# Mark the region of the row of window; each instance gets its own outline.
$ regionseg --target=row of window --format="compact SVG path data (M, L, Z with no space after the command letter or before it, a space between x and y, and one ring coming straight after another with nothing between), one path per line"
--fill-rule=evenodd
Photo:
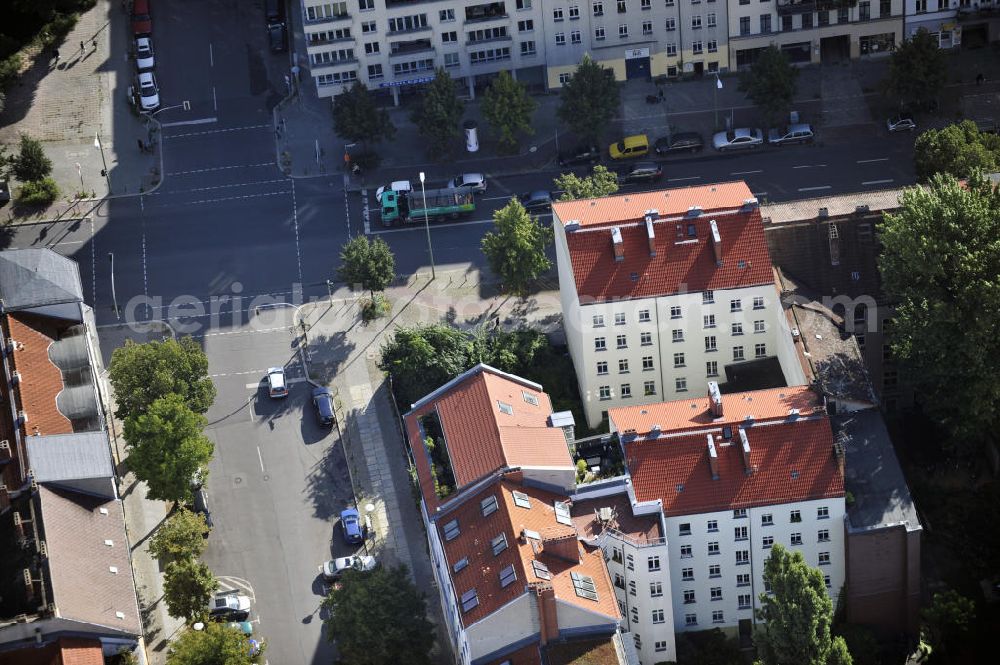
M654 380L650 380L643 383L643 396L656 396L656 384ZM611 386L605 385L599 387L598 391L599 399L604 400L608 400L612 399L612 393ZM630 383L624 383L620 385L620 397L625 399L633 397ZM679 391L687 391L687 385L686 378L677 378L675 381L675 389Z
M692 535L692 523L678 523L678 532L680 536ZM801 509L789 510L789 523L802 523ZM828 506L819 506L816 510L816 519L829 519L829 510ZM774 517L773 513L765 513L761 515L761 526L770 526L774 524ZM718 520L713 519L706 521L706 531L710 533L714 532L718 532ZM747 527L736 527L737 539L746 538L746 533ZM746 514L745 509L741 509L738 515L734 510L734 518L745 518Z
M686 367L686 354L682 352L673 353L673 367L678 368ZM737 345L732 347L732 361L740 361L745 359L744 345ZM754 347L754 357L759 359L767 356L766 343L756 343ZM708 353L717 351L716 340L715 336L705 337L705 349ZM605 337L599 337L594 339L595 345L595 351L601 352L607 350ZM597 361L597 375L606 375L608 371L608 361ZM616 348L620 350L628 348L626 335L619 335ZM643 370L653 370L652 356L644 356L643 361ZM629 369L627 359L619 359L619 373L628 373Z
M604 327L606 320L604 314L593 314L592 319L592 324L594 328ZM741 298L730 299L730 312L739 312L743 310L743 303ZM638 322L643 323L651 321L650 309L642 309L637 312ZM715 298L714 291L702 291L702 304L715 304ZM752 302L752 309L761 310L765 308L765 298L761 296L754 296ZM682 307L678 306L670 306L670 319L683 319ZM614 325L627 325L626 312L615 312L614 317ZM714 314L704 316L705 327L710 327L707 323L710 317L714 328Z

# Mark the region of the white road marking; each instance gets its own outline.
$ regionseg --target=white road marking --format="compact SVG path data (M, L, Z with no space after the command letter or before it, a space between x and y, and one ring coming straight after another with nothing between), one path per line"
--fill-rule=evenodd
M691 177L671 178L666 179L669 182L679 182L684 181L701 179L701 176L689 176Z
M216 89L213 85L212 91L213 97L213 110L217 112L217 104Z
M212 203L224 201L247 199L259 197L279 195L285 195L289 193L289 191L284 191L280 192L275 192L254 194L239 196L225 197L184 202L183 205L190 205Z
M213 46L210 42L209 47L210 66L214 67L214 53Z
M254 422L256 416L253 405L254 396L250 395L247 400L249 408L250 422Z
M816 165L804 165L794 166L791 168L795 169L818 168L825 167L828 165L824 164L818 164Z
M876 185L893 183L895 179L882 179L880 180L866 181L862 182L862 186Z
M828 185L824 186L818 186L799 188L798 189L799 192L815 191L831 189L832 187Z
M270 129L272 125L266 124L257 125L220 129L202 132L197 132L184 134L166 135L162 138L170 139L199 136L203 136L212 134L250 130L263 129Z
M291 189L293 212L293 225L295 238L296 256L298 271L298 278L300 284L303 280L299 235L299 231L297 223L297 208L295 190L295 181L294 179L290 180L292 185Z
M516 197L513 195L506 195L508 196L490 197L486 197L479 199L483 201L502 200L508 200Z
M856 163L860 164L880 162L889 161L889 158L873 158L871 159L857 160Z
M262 474L265 473L264 463L263 463L261 451L259 446L257 446L257 451L260 465Z
M274 167L274 162L269 162L267 163L241 165L236 165L215 167L175 172L168 172L168 175L182 175L202 173L232 169L266 167Z
M237 183L207 187L174 190L163 192L155 192L150 195L162 196L166 194L178 194L205 191L214 191L224 189L239 187L246 187L266 184L283 183L287 183L291 179L283 178L270 180L246 182ZM293 180L290 181L294 184Z
M284 326L278 327L257 330L240 330L206 333L197 337L206 337L221 336L241 334L245 334L268 333L276 331L288 331L290 326Z
M192 120L178 121L167 123L162 123L160 127L169 127L191 125L211 124L219 120L215 117L211 117L207 118L196 119Z
M761 173L764 171L762 170L747 170L749 171L732 172L730 175L734 176L741 175L745 175Z

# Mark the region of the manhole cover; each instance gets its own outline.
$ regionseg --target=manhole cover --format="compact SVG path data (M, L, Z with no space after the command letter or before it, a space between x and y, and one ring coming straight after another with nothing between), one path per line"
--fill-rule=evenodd
M269 475L265 474L263 477L263 479L265 482L269 480Z
M238 486L242 484L243 482L243 477L241 476L234 476L233 479L233 484L234 486Z

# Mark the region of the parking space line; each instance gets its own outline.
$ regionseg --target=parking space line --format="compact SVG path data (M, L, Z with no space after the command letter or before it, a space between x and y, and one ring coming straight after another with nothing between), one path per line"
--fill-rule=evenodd
M889 161L889 158L874 158L870 159L858 160L855 162L858 164L862 164L880 162Z
M251 423L254 422L256 416L253 405L253 395L249 395L247 401L249 408L250 419Z
M259 446L257 446L257 451L260 465L262 474L265 473L264 463L263 463L261 451Z
M690 177L672 178L668 178L668 182L672 183L673 182L678 182L692 180L701 179L701 176L688 176Z
M804 165L794 166L791 168L795 169L818 168L827 167L827 165L825 164L818 164L816 165Z
M734 176L741 175L747 175L761 173L764 171L759 169L757 170L752 170L736 172L732 172L730 175Z
M882 179L880 180L866 181L862 182L863 187L864 186L878 185L885 184L889 184L894 182L894 179Z
M798 188L798 192L818 191L823 190L827 190L832 188L832 186L826 185L824 186L818 186Z

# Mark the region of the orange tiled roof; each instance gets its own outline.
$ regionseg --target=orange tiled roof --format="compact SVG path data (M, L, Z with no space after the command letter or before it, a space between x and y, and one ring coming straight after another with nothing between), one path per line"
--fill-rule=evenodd
M611 214L608 203L597 207L611 215L604 224L594 220L578 229L565 232L578 298L600 301L624 298L642 298L684 293L745 287L773 283L772 265L765 238L760 212L757 207L741 208L743 196L705 205L700 216L665 218L662 209L659 220L653 223L655 257L650 254L648 232L642 215L646 207L637 206L627 214ZM713 219L717 225L721 242L721 267L716 261L711 226ZM616 227L620 233L623 260L616 260L612 232ZM695 202L697 197L683 198L684 204ZM574 219L559 214L559 220ZM656 208L651 200L647 208Z
M101 643L98 639L74 638L63 637L58 640L40 648L33 644L16 650L0 652L0 665L104 665L104 661Z
M73 433L72 423L57 409L56 398L64 388L61 371L49 358L49 347L59 337L50 319L21 313L12 313L7 318L10 337L22 344L13 352L14 366L22 375L18 390L21 408L25 410L29 420L24 426L26 435L45 435Z
M417 422L427 414L436 411L441 424L457 488L462 488L502 468L539 466L572 468L573 464L562 430L547 425L552 411L550 399L538 385L481 365L468 372L453 384L442 388L440 394L433 394L418 402L405 417L407 433L414 456L421 488L429 510L433 513L439 502L435 494L426 451ZM500 412L500 403L511 406L512 414Z
M744 181L733 181L723 183L670 189L554 203L553 214L565 224L568 220L577 220L582 227L612 225L630 221L642 220L646 211L656 209L661 217L685 214L692 206L699 206L705 211L726 209L740 206L747 200L753 198L753 194Z
M829 497L844 496L844 479L834 454L832 430L828 418L824 415L790 421L754 425L746 429L753 473L745 474L739 438L735 436L732 444L716 439L718 458L718 479L712 480L706 434L702 432L668 438L649 439L637 438L623 444L637 500L642 502L660 499L666 516L690 514L793 502Z
M609 410L609 417L613 430L622 433L633 430L640 435L648 433L657 424L664 433L684 431L713 425L718 426L741 423L750 415L757 421L787 418L791 409L798 409L802 416L810 415L817 407L822 408L822 402L817 393L807 386L792 386L722 395L723 417L715 419L709 411L709 400L707 396L642 405L613 408Z
M556 521L554 502L568 500L562 496L512 481L516 474L510 474L465 499L452 511L438 519L436 525L444 549L459 608L462 594L475 588L479 602L477 606L461 614L464 625L472 625L528 591L525 585L546 582L552 584L557 600L575 605L590 612L607 616L609 623L618 621L620 616L601 551L597 548L588 548L577 540L575 530ZM571 562L548 553L539 540L520 537L525 528L540 535L557 528L566 532L573 540L579 561ZM576 594L571 576L573 572L593 578L598 601L581 597ZM500 583L500 572L512 565L517 579L505 587ZM545 564L551 575L551 580L543 580L536 575L532 563L536 560ZM492 496L497 498L497 511L484 517L482 513L482 502ZM445 538L444 527L453 520L458 520L459 535L450 541ZM492 541L502 534L506 537L507 547L497 555L493 554ZM527 495L531 507L525 508L515 504L513 494L515 490ZM469 563L456 573L453 566L464 559Z

